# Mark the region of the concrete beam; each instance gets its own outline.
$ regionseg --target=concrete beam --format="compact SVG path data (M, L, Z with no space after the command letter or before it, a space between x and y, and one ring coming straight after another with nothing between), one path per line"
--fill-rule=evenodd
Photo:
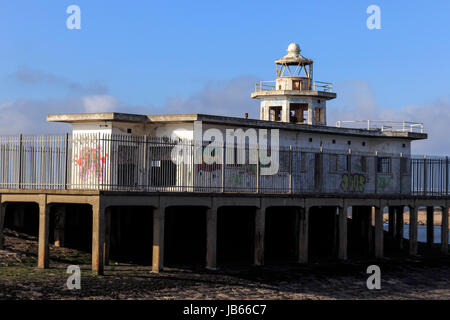
M254 207L259 208L261 205L261 199L258 197L231 197L225 196L227 197L213 197L212 201L212 205L217 208L219 208L225 206L241 206Z
M93 221L92 226L93 227L92 234L92 272L97 275L103 275L104 271L104 254L105 232L105 207L100 201L92 206L92 217Z
M388 206L388 207L393 206L414 206L414 200L412 199L381 199L380 202L380 207L382 208Z
M193 194L194 195L182 196L160 196L159 205L166 208L170 206L194 206L211 207L212 203L211 204L212 200L210 196L206 196Z
M147 194L140 196L135 196L117 195L110 194L102 196L102 202L105 203L105 206L139 206L158 207L160 203L160 199L159 195L151 195ZM174 198L176 197L171 197Z
M417 231L418 217L418 211L419 207L412 207L414 208L410 208L410 213L409 234L409 254L412 255L417 255L417 248L418 250L417 243L417 235L418 229Z
M449 207L445 205L442 209L442 213L441 232L441 252L446 255L449 254L448 247L449 227L448 229L449 223Z
M266 197L262 197L261 200L261 207L266 207L264 208L273 207L304 207L305 205L305 199L303 198L278 198Z
M43 194L2 194L1 201L2 203L13 202L27 202L40 203L45 195Z
M384 257L384 240L383 219L383 213L379 207L372 207L372 211L375 219L375 258L376 258L380 259Z
M44 201L39 204L39 224L38 247L38 268L43 269L48 268L49 264L49 234L50 206Z
M446 203L445 199L440 200L432 199L415 199L414 202L414 207L424 207L441 206L445 206L446 204Z
M206 213L207 225L207 235L206 264L206 268L212 270L217 270L217 208L208 208Z
M48 194L46 200L48 204L69 204L67 203L74 204L85 204L92 205L98 202L100 198L100 196L98 195L94 195L90 196L86 195L54 195Z
M300 209L299 216L299 230L298 261L300 263L307 263L309 260L309 221L310 207L303 208L305 209Z
M159 273L163 269L164 263L164 235L165 213L165 207L157 207L159 208L154 208L153 213L153 255L152 268L152 272Z
M370 206L380 207L381 205L381 203L379 199L346 199L345 202L347 206L351 206L352 207L356 206L361 207L372 207Z
M305 207L318 207L322 206L339 207L343 207L344 205L344 200L339 198L305 198Z
M264 265L264 251L265 229L265 224L266 212L265 208L257 208L255 212L255 223L254 254L254 264L258 266Z
M338 249L338 259L344 261L348 259L348 231L347 233L348 226L348 222L347 213L348 207L343 206L345 207L338 207L337 210L339 210L338 215L338 226L339 224L338 233L339 238Z

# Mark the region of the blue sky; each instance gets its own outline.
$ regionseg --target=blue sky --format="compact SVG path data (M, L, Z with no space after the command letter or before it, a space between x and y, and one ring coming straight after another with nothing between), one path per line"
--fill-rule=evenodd
M449 27L450 1L298 1L161 1L51 0L29 1L2 1L0 8L0 104L8 102L10 106L19 101L28 101L22 108L33 108L33 101L45 111L45 102L66 105L60 107L62 112L84 112L81 104L71 103L86 96L101 95L112 97L121 111L148 110L147 113L162 112L174 105L178 103L186 113L197 110L193 103L205 104L204 97L224 90L231 94L241 94L241 98L223 98L238 103L248 98L254 79L274 80L274 60L284 55L288 43L299 42L303 55L315 61L315 79L335 83L338 99L329 103L329 109L354 110L356 102L372 104L383 110L398 110L410 106L447 105L450 98L450 54ZM67 30L66 25L66 8L73 3L81 8L81 30ZM381 30L369 30L366 26L366 7L376 3L381 9ZM257 114L257 103L250 102L244 108L255 108ZM356 98L362 92L370 96Z

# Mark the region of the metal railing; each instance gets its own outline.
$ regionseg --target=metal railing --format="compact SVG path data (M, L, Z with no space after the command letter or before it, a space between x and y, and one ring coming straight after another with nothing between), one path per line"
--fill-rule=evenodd
M277 90L276 85L276 81L260 81L256 83L255 87L255 91L272 91ZM313 81L313 83L311 87L312 91L318 91L331 92L333 91L333 87L332 83L317 81Z
M348 120L346 121L337 121L336 124L337 127L342 127L357 128L371 130L378 130L384 132L394 131L397 132L412 132L423 133L424 128L423 123L410 122L406 121L396 121L374 120Z
M307 149L289 146L277 148L258 146L213 146L195 142L153 137L95 133L97 134L74 134L43 136L24 136L0 137L0 189L64 189L179 192L285 193L290 194L315 193L348 194L391 194L445 196L449 195L449 164L448 157L403 156L399 155L347 152ZM264 170L272 166L278 169L271 174L264 174Z

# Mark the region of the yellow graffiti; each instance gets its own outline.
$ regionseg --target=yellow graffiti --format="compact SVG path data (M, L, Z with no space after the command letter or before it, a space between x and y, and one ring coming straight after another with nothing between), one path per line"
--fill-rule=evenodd
M366 181L366 177L364 175L360 174L343 174L342 176L341 185L341 189L346 192L364 192L365 188Z

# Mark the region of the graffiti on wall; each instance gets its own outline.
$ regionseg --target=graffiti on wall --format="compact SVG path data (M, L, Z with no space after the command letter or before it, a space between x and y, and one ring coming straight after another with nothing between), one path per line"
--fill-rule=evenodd
M100 181L104 181L106 177L106 160L108 157L107 153L103 154L101 146L95 148L91 147L83 147L79 152L79 153L74 155L74 162L75 166L79 167L81 179L85 182L88 178L90 174Z
M197 164L197 172L203 171L206 172L211 172L219 170L221 170L222 165L215 162L211 164L208 164L204 162L200 163L202 164Z
M344 174L342 175L341 184L341 189L346 192L364 192L366 183L366 178L364 175L355 173L356 174Z
M392 182L392 177L390 176L377 176L376 179L377 186L377 190L378 190L382 191L391 186Z

